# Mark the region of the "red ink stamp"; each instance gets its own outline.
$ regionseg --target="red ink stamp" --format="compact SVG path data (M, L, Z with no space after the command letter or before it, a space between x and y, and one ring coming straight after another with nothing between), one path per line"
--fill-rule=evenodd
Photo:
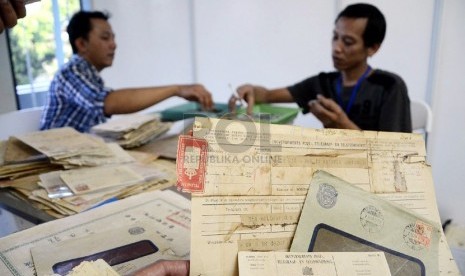
M81 184L78 184L75 186L75 190L78 192L84 192L90 190L89 186L88 185L84 183L79 183Z
M416 221L415 223L412 223L406 226L403 234L405 243L414 250L418 250L425 249L429 248L431 243L433 228L432 226L424 222L420 221Z
M177 159L176 165L177 175L177 186L181 191L196 192L203 192L204 190L206 166L208 145L206 140L185 135L181 135L178 140Z

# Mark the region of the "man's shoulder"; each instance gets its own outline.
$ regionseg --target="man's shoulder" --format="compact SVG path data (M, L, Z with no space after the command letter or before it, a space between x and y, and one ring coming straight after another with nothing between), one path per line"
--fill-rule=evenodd
M340 73L336 71L333 71L329 72L321 72L316 76L313 77L318 77L320 79L328 79L330 80L338 78L340 75Z
M89 65L87 61L83 58L78 55L72 55L68 62L63 65L59 71L61 72L65 72L76 71L77 68L79 68L79 71L89 68Z
M392 88L393 86L404 85L406 85L404 81L400 76L395 73L379 69L375 69L377 70L374 70L373 74L366 79L374 84L380 85L386 88Z

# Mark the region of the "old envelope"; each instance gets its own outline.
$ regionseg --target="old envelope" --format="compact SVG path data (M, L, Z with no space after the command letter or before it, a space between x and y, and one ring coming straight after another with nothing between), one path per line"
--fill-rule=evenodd
M438 246L441 233L440 226L400 206L384 200L377 196L362 190L338 178L323 171L317 171L312 180L291 247L292 252L323 252L384 251L392 274L397 275L438 275Z
M0 275L35 275L34 271L35 267L29 250L34 247L46 247L55 245L61 242L107 231L140 222L149 222L155 224L152 230L159 237L168 243L171 249L184 259L189 259L190 243L190 201L184 197L172 191L156 191L143 193L121 200L78 214L39 225L33 227L0 239Z
M188 252L177 252L170 248L170 244L158 235L153 229L157 228L156 223L148 221L126 225L98 233L79 238L71 239L47 246L38 246L31 248L31 253L37 275L50 275L54 273L65 275L83 261L94 261L98 259L103 259L121 275L127 275L158 260L163 259L174 260L183 258Z
M240 276L277 276L300 275L316 275L335 276L339 275L352 276L391 276L384 252L253 252L243 251L238 254L239 270Z

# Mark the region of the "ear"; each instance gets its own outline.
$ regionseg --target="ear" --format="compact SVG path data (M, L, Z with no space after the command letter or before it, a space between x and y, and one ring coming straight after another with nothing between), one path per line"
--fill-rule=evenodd
M379 44L375 44L372 46L367 48L367 53L368 57L372 57L379 49L381 45Z
M88 44L87 40L81 37L80 37L75 40L75 45L77 49L79 54L85 53L87 50L87 44Z

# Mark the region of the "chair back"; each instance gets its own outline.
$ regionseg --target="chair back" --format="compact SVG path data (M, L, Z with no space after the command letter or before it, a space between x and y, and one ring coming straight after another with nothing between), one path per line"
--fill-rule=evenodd
M413 132L418 133L423 133L425 136L425 142L426 142L428 134L432 131L432 122L433 116L432 111L429 105L425 101L421 100L411 100L410 103L411 112L412 120L412 126Z
M41 106L36 108L32 108L9 112L0 115L0 140L7 140L10 136L18 134L22 134L39 130L40 126L40 122L41 114L43 109Z

